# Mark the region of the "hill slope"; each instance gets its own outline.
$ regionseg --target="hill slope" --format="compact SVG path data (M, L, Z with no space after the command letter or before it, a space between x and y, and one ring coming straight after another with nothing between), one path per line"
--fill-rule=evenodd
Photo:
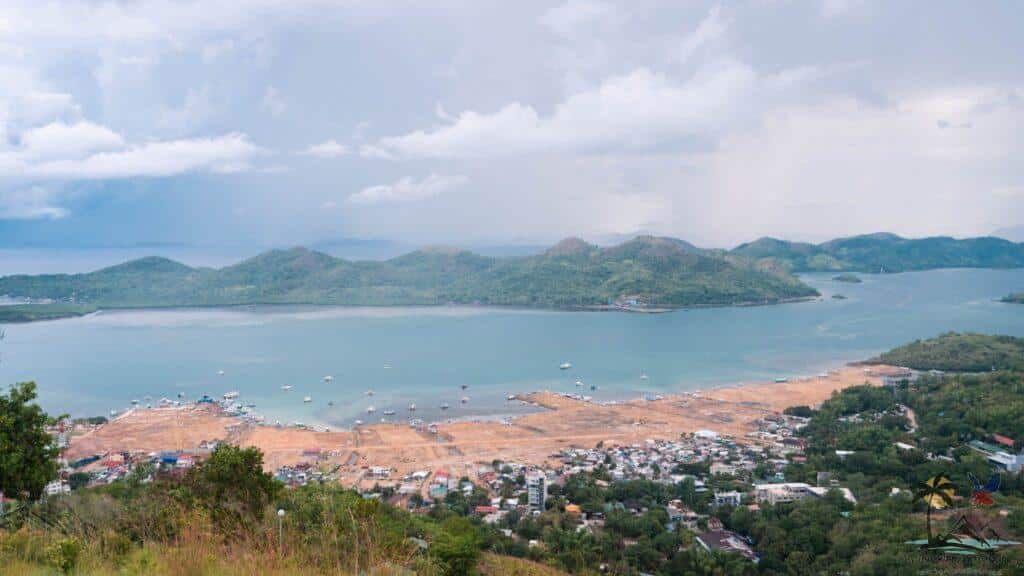
M452 248L427 248L382 262L352 262L303 248L271 251L221 269L193 268L159 257L144 258L85 274L66 275L14 276L0 278L0 295L111 307L287 303L365 305L431 305L452 303L552 307L589 307L606 305L622 297L637 298L652 308L774 302L817 295L816 291L782 270L736 258L695 253L673 238L640 237L615 247L603 248L567 238L541 255L515 258L491 258Z
M729 253L759 261L772 261L793 272L810 271L836 271L891 272L960 267L999 268L1024 267L1024 245L993 237L972 238L959 240L948 237L936 237L917 239L907 239L891 234L881 233L837 239L820 244L791 242L770 238L763 238L737 247Z

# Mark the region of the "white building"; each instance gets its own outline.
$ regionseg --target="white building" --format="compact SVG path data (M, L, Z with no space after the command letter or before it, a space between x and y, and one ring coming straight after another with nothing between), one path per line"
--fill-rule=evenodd
M543 511L544 509L547 493L547 484L546 477L541 473L535 473L528 476L527 479L528 505L532 511Z
M793 482L754 485L754 497L759 502L767 502L773 505L798 501L810 496L823 497L828 492L829 488L819 487L813 487L805 483ZM856 504L856 500L849 488L835 488L840 491L846 500Z

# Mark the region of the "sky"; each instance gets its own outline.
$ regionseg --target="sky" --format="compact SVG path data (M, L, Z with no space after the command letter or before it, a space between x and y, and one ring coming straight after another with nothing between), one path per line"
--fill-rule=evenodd
M571 235L601 241L643 232L680 237L703 246L729 247L764 235L811 241L882 230L914 237L934 235L973 236L1024 228L1024 8L1015 2L738 0L729 2L570 0L565 2L248 0L244 2L174 0L92 1L3 0L0 13L0 248L122 246L265 247L368 238L410 245L543 245Z

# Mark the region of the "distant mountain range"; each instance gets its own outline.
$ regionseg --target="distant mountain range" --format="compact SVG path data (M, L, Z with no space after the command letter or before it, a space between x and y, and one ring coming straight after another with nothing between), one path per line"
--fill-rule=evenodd
M934 237L918 239L906 239L886 232L838 239L818 244L785 241L772 238L763 238L739 246L728 252L732 255L745 257L757 262L772 263L792 272L821 271L895 272L941 268L974 267L979 268L1007 268L1024 267L1024 245L995 237L982 237L958 240L950 237Z
M414 305L469 304L561 308L614 307L637 310L684 307L771 303L818 296L818 292L792 275L797 272L818 271L894 272L949 267L1024 268L1024 245L993 237L958 240L946 237L907 239L890 234L870 234L814 244L763 238L728 251L702 249L680 239L642 236L612 247L601 247L570 237L538 255L510 257L485 256L454 248L425 248L383 261L351 261L304 248L273 250L224 268L195 268L161 257L142 258L86 274L20 275L0 278L0 296L75 304L90 308L230 305L268 303L364 305Z
M502 258L483 256L454 248L426 248L384 261L349 261L304 248L270 251L223 269L195 268L161 257L146 257L85 274L21 275L0 278L0 295L80 304L104 308L282 303L364 305L409 305L468 304L564 308L613 306L638 309L766 303L817 296L818 292L771 262L760 263L724 254L706 254L681 240L643 236L613 247L602 248L574 238L563 240L540 255Z

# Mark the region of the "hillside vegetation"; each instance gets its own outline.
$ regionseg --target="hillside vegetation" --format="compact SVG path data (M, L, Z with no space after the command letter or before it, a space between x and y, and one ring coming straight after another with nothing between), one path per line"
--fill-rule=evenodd
M1024 371L1024 339L1010 336L997 336L967 333L961 334L950 332L931 339L917 341L893 349L866 362L902 366L920 370L936 370L962 372L981 372L993 370L1009 370Z
M896 272L942 268L973 267L978 268L1011 268L1024 266L1024 245L995 237L982 237L958 240L950 237L934 237L918 239L908 239L891 234L882 233L842 238L819 244L792 242L765 237L739 246L729 253L755 260L773 262L793 272L826 271Z
M1008 295L1001 299L1002 302L1009 303L1024 304L1024 292L1021 292Z
M549 307L586 307L606 305L626 296L643 306L665 308L771 302L818 295L816 291L782 270L726 256L697 254L672 239L641 237L615 247L601 248L576 239L564 240L541 255L516 258L492 258L457 249L428 248L385 261L349 261L303 248L271 251L222 269L194 268L164 258L148 257L85 274L64 275L12 276L0 278L0 295L77 303L104 308L194 305L224 305L269 303L367 305L407 305L474 304Z

